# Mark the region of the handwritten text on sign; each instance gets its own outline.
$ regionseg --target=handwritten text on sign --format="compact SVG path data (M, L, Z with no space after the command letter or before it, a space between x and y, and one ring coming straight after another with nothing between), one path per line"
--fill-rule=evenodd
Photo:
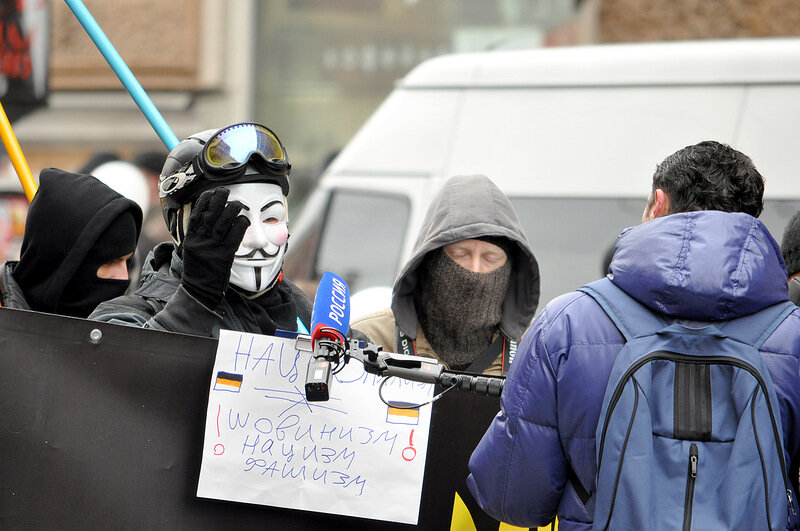
M360 362L353 360L333 377L328 402L307 402L304 387L310 353L296 350L294 340L222 330L211 382L202 463L197 495L201 497L417 524L430 421L430 406L410 410L387 407L377 396L381 378L365 373ZM422 403L430 398L433 386L393 378L383 387L383 395L390 402Z

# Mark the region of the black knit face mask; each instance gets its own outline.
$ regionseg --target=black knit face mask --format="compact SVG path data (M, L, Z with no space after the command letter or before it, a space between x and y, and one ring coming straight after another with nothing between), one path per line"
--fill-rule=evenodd
M131 280L111 279L99 278L96 273L101 266L134 252L136 245L136 227L132 215L126 212L114 221L100 237L86 256L64 289L58 303L56 313L78 317L87 317L98 304L124 294ZM126 265L130 266L131 258Z
M96 273L98 268L106 262L98 263L94 260L86 260L65 289L59 302L57 310L59 314L86 318L100 303L123 295L129 285L130 280L110 279L99 278Z
M510 260L494 271L486 273L476 273L459 265L446 255L441 248L430 253L420 267L416 300L418 317L424 333L437 355L452 368L468 365L489 345L502 316L502 307L508 287L511 269Z

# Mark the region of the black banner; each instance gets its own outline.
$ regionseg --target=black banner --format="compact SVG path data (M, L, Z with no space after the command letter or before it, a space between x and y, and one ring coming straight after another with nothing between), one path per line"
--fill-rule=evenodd
M478 529L498 529L499 524L478 510L465 485L468 458L500 405L497 399L452 391L434 403L419 522L417 526L197 498L195 494L199 475L209 388L217 340L2 308L0 312L0 527L19 529L282 529L332 530L450 529L456 491L469 509ZM392 492L386 491L386 504L392 503Z
M0 0L0 100L11 123L17 119L41 106L45 106L48 90L50 41L50 12L49 2L38 0Z

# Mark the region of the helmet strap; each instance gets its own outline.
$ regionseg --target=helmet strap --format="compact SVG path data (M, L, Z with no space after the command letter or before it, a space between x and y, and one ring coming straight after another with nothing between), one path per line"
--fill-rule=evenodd
M180 245L185 236L185 231L188 226L192 203L187 203L182 205L181 205L176 214L176 229L172 232L173 238L178 245Z

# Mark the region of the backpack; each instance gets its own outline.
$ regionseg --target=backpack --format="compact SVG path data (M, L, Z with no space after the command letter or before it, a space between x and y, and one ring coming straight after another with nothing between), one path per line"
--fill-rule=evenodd
M795 512L783 447L780 411L772 380L758 349L796 306L786 301L751 315L696 328L666 322L605 278L579 289L594 298L617 326L627 342L615 360L606 390L596 432L596 493L583 500L589 511L594 504L594 529L654 530L659 529L787 529L789 511Z

